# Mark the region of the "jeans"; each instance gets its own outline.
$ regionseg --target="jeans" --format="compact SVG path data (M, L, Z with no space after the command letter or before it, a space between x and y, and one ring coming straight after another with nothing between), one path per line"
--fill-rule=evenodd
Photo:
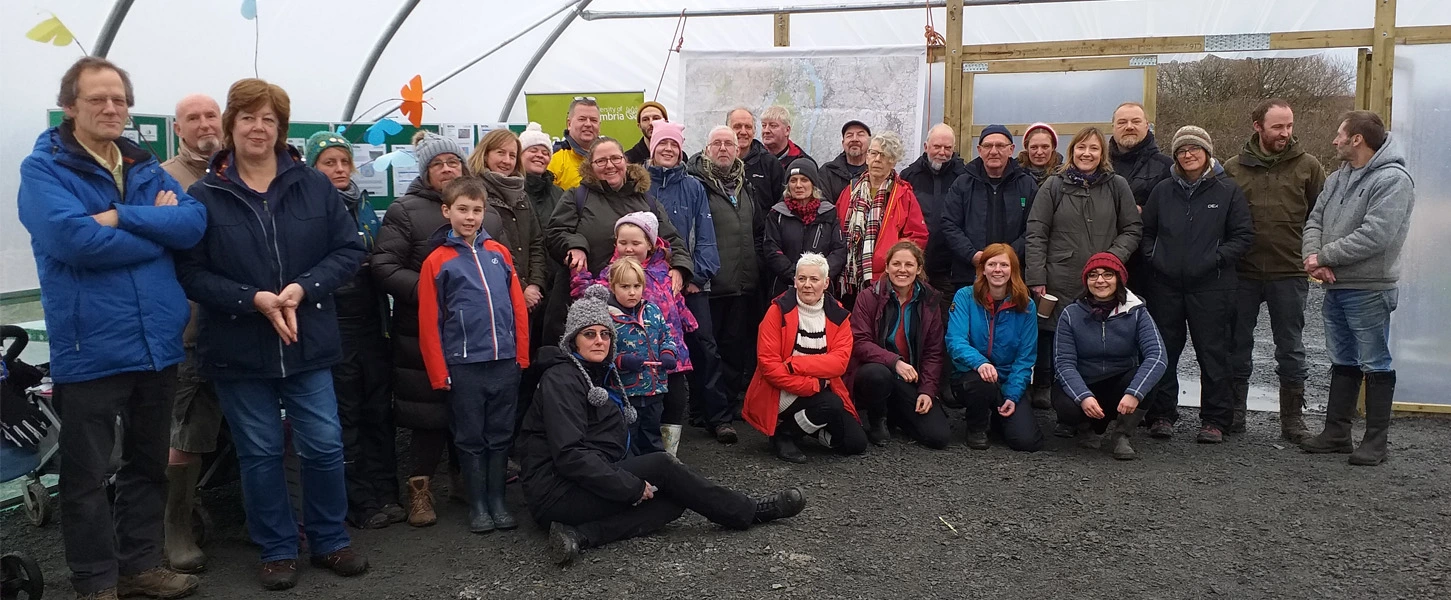
M1166 370L1159 382L1148 394L1146 419L1151 423L1158 420L1176 422L1178 417L1178 363L1188 338L1192 339L1200 371L1201 404L1200 415L1202 424L1214 426L1225 432L1231 427L1234 399L1228 359L1232 349L1232 331L1235 298L1232 290L1181 291L1161 284L1150 286L1155 292L1148 302L1150 314L1160 330L1166 351Z
M998 428L1009 448L1016 451L1035 452L1042 448L1044 437L1035 417L1031 401L1026 398L1020 398L1011 416L1003 417L997 412L1006 400L1002 393L1001 380L997 383L983 381L977 371L973 370L963 374L954 381L966 410L964 415L968 430L981 432L993 427Z
M518 390L521 376L517 361L512 358L474 363L448 365L451 384L448 401L452 420L450 424L454 444L460 453L472 456L480 456L487 452L507 452L513 439Z
M323 368L273 379L218 380L213 382L236 444L249 535L261 549L261 562L298 558L298 525L289 504L283 464L284 433L280 409L286 409L294 448L302 464L304 526L313 555L325 555L350 545L350 538L343 525L347 511L342 436L330 369Z
M899 427L920 444L933 449L944 449L950 441L950 427L945 411L935 399L930 410L923 415L916 412L918 385L901 380L887 365L873 363L860 365L855 375L852 394L859 409L887 418L891 424Z
M1322 310L1326 336L1326 344L1332 363L1337 365L1358 366L1365 372L1383 372L1392 370L1392 358L1389 348L1390 318L1398 303L1397 289L1382 290L1330 289L1326 291Z
M630 455L642 455L665 451L661 434L662 417L665 403L665 394L643 396L629 396L629 402L636 409L637 417L636 421L629 425L631 442Z
M709 295L706 291L684 296L687 306L696 318L699 329L685 334L685 340L690 353L693 369L689 374L691 413L699 415L710 428L731 423L733 419L732 403L734 398L728 395L728 390L723 380L719 352L716 342Z
M1304 313L1309 280L1301 276L1290 278L1266 281L1241 278L1236 296L1236 311L1233 348L1230 360L1233 380L1246 382L1253 373L1253 353L1255 342L1255 332L1261 304L1267 304L1275 350L1276 373L1282 385L1302 385L1309 373L1302 337L1305 322Z
M83 382L56 384L53 397L63 423L59 436L59 495L62 532L66 562L72 573L72 585L79 595L93 593L115 586L119 575L132 575L162 565L163 519L167 482L169 429L177 376L176 366L161 370L126 373ZM118 415L122 424L122 447L120 467L115 472L115 505L107 498L106 483L116 439Z

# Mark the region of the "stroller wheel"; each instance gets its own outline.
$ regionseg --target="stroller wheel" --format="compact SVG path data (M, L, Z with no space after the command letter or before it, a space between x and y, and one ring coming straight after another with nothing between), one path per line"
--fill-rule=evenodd
M42 596L44 585L43 576L37 562L21 553L7 553L0 557L0 572L3 572L3 580L0 580L0 596L5 600L24 598L28 600L39 600Z
M205 545L209 533L214 530L214 524L211 516L208 510L198 501L193 504L192 514L193 534L194 539L197 546L201 546Z
M50 493L43 483L39 481L32 481L24 488L23 499L27 514L33 526L43 527L50 521L53 510Z

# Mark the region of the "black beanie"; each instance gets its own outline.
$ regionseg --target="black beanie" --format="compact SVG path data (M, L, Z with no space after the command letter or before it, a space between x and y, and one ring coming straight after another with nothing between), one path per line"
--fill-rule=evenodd
M790 177L797 174L805 176L812 182L813 187L824 195L825 194L820 181L817 166L814 161L808 158L798 158L792 162L786 172L786 179L789 184Z

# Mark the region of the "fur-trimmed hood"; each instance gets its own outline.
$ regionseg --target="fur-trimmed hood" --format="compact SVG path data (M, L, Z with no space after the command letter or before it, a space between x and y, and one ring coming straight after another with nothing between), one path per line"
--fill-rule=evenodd
M647 169L643 166L636 164L627 164L625 184L621 191L632 186L636 193L645 194L650 190L651 178ZM587 160L580 163L581 184L605 194L616 193L617 190L608 189L596 176L592 163Z

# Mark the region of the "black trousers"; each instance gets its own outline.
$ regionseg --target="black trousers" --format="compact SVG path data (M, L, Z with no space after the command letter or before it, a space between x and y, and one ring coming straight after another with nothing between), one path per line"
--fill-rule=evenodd
M1229 363L1233 342L1232 331L1235 313L1235 289L1185 292L1157 283L1148 304L1151 315L1160 331L1166 350L1166 373L1150 393L1146 417L1150 423L1159 420L1177 422L1179 387L1177 368L1188 337L1192 340L1200 371L1201 406L1200 411L1201 423L1227 431L1231 425L1234 401Z
M687 306L697 320L698 330L684 334L693 368L689 375L689 408L691 415L700 419L710 428L731 423L734 419L733 402L735 397L723 381L719 349L716 342L712 305L707 291L684 296Z
M738 395L744 392L749 384L749 375L754 367L755 355L753 350L758 329L750 325L760 325L760 316L755 314L755 294L741 294L732 296L710 297L709 304L711 318L720 359L720 382L724 391L733 404Z
M1038 333L1037 352L1037 358L1033 370L1032 384L1036 386L1048 386L1054 384L1054 349L1055 331L1040 329Z
M372 325L361 320L339 319L339 328L342 341L343 361L331 368L342 434L345 474L350 520L356 523L365 520L386 504L399 502L399 486L397 477L396 438L392 408L390 351L379 321Z
M161 370L125 373L88 381L55 385L53 397L63 423L59 433L60 472L59 489L61 524L66 560L72 574L72 584L78 594L90 594L115 586L119 575L132 575L162 565L163 519L166 497L170 423L178 369L173 366ZM122 442L119 468L115 472L115 506L107 497L106 487L120 417Z
M1044 441L1042 432L1038 424L1030 401L1026 398L1020 398L1013 414L1005 419L997 411L1005 402L1000 383L986 382L974 369L961 376L954 382L965 409L964 418L969 431L987 431L990 427L998 430L1009 448L1018 451L1034 452L1041 449Z
M669 454L658 452L625 459L614 466L633 474L658 488L652 499L635 504L616 502L602 498L581 488L564 495L561 500L549 506L530 508L541 525L556 522L574 526L585 539L586 545L592 547L648 534L658 530L678 518L688 509L698 513L715 523L732 529L743 530L749 528L755 517L755 501L743 494L724 487L704 477Z
M877 363L861 365L856 372L852 396L859 410L865 411L868 415L886 417L891 425L898 427L919 443L932 449L944 449L950 441L950 426L945 412L935 398L931 410L925 414L916 413L918 385L904 381L885 365Z
M858 419L848 412L841 398L828 388L811 396L798 398L781 413L776 434L805 435L813 436L825 446L845 456L864 453L868 443L865 432Z
M1118 406L1120 401L1136 375L1136 370L1131 370L1121 373L1087 385L1100 406L1105 416L1101 419L1094 419L1086 415L1079 404L1058 385L1053 385L1051 398L1059 423L1075 426L1088 422L1096 433L1103 434L1107 429L1108 425L1119 417Z

